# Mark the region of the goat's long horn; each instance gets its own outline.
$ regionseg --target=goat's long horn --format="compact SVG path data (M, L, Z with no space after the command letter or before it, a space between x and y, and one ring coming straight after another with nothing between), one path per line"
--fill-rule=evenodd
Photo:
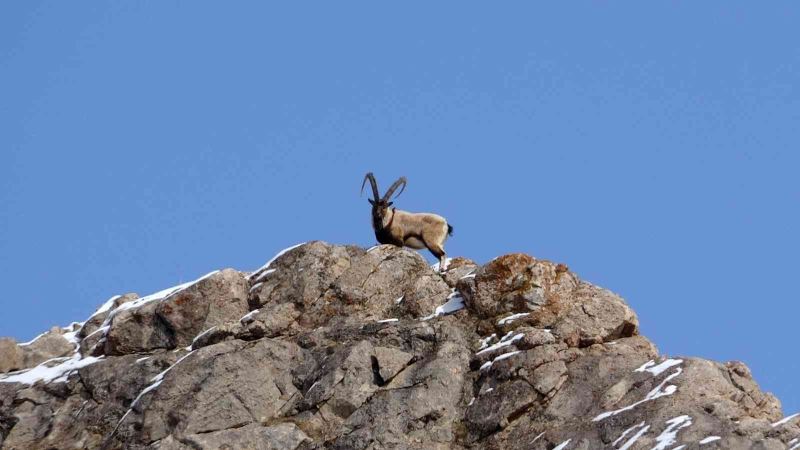
M364 181L363 179L361 190L361 194L363 194L364 187L368 179L370 182L373 194L374 201L379 201L380 199L379 192L375 178L372 172L370 172L365 175Z
M405 177L401 177L397 180L396 180L386 192L383 198L383 201L389 201L393 194L396 189L401 185L402 185L400 192L398 192L395 198L401 194L404 191L407 181Z

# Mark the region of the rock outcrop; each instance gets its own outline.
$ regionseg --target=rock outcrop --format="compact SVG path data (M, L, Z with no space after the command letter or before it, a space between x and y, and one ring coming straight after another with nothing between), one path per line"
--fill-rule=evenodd
M581 280L565 266L519 254L504 255L482 266L461 257L452 261L446 274L439 274L416 252L384 245L370 249L313 242L287 249L259 270L247 274L229 269L142 298L133 293L112 298L82 324L53 329L26 345L0 338L0 447L7 449L80 449L84 448L177 449L655 449L800 449L800 416L784 417L778 399L760 390L744 363L661 356L639 331L637 316L619 295Z

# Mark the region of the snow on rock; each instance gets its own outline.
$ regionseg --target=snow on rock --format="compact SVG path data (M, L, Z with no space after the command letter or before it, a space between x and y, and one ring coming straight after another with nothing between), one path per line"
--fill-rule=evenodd
M646 422L642 422L629 428L623 431L623 432L616 440L612 442L612 446L616 447L618 443L622 441L628 434L638 428L644 427Z
M165 289L149 295L121 305L110 312L103 324L103 326L109 325L113 319L114 316L123 311L137 308L151 302L164 300L164 299L193 285L218 273L219 273L219 270L215 270L195 280Z
M81 340L77 337L81 327L86 322L72 322L69 326L62 328L63 333L62 337L70 343L76 345L76 350Z
M190 345L186 349L190 351L194 350L194 346L197 341L204 336L212 331L218 327L214 326L200 333L196 336L195 337Z
M500 361L521 353L521 351L514 351L506 353L500 355L492 360L485 363L481 366L479 370L482 370L487 369L492 366L494 362Z
M682 429L692 425L692 420L690 416L686 415L682 415L669 420L665 423L669 424L662 433L655 438L657 443L657 445L651 449L654 450L665 450L673 444L677 443L677 434Z
M240 318L240 322L244 324L251 322L253 320L254 316L260 312L260 309L253 309L255 310L251 311Z
M448 299L446 303L436 308L434 313L419 320L426 321L432 319L439 316L450 314L456 312L465 308L464 298L457 292L453 291L447 298Z
M26 342L16 344L21 347L29 346L35 342L40 338L46 334L50 332L49 331L40 334Z
M795 413L780 420L772 424L773 429L774 428L780 426L787 423L793 419L799 416L800 416L800 413Z
M650 373L654 376L657 376L672 367L683 363L683 360L679 359L668 359L657 365L656 365L654 360L649 361L641 366L634 371L637 372L642 372L646 371Z
M100 361L102 358L93 357L81 358L80 354L76 352L72 357L62 358L56 358L46 361L31 369L15 372L5 376L0 375L0 383L19 383L31 385L41 381L47 384L53 381L64 381L73 371ZM52 365L55 361L60 361L58 364Z
M646 425L644 421L643 421L638 424L631 427L624 431L620 437L611 444L615 447L620 442L631 432L638 430L633 435L618 448L618 450L626 450L632 447L638 440L642 436L649 430L650 426Z
M396 318L391 318L389 319L378 320L377 323L388 323L397 322L400 320Z
M286 253L296 248L306 244L306 241L301 243L297 244L284 249L279 252L271 259L265 264L261 267L250 274L248 278L250 280L252 280L254 276L258 276L263 271L269 268L272 263L280 257Z
M571 442L571 439L568 439L557 446L553 448L555 449L552 450L562 450L566 449L567 445Z
M517 313L519 314L514 314L504 318L500 319L497 323L499 325L504 325L512 322L518 319L529 315L531 313Z
M494 351L501 348L508 346L521 339L524 337L524 334L520 333L513 335L513 331L508 333L497 343L491 346L484 348L475 354L478 355ZM496 335L493 335L486 339L488 339Z
M262 272L255 280L259 284L265 280L270 274L274 273L278 269L267 269Z
M665 385L670 381L682 373L682 368L677 368L675 372L666 377L663 381L646 395L645 398L625 407L613 411L605 412L597 416L592 420L595 422L600 421L604 419L632 409L646 402L658 399L658 398L674 394L678 387L674 385Z
M488 347L491 340L496 339L497 335L494 333L489 336L484 338L483 338L479 341L480 345L479 350L482 350Z
M93 317L108 311L112 309L114 306L115 301L122 297L121 295L115 295L110 298L93 313L89 318L90 319Z
M172 369L189 356L195 352L191 351L180 358L172 365L151 379L151 384L143 389L132 402L127 412L122 417L117 425L117 427L122 423L127 416L145 394L154 390L161 384L165 375Z
M702 445L721 440L721 437L719 436L709 436L699 441L699 444Z

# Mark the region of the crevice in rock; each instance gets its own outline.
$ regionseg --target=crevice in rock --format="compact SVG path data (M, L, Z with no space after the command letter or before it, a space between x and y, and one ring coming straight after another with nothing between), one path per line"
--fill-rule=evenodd
M386 383L382 377L380 373L380 369L379 362L376 356L372 355L370 356L371 362L371 366L373 374L373 382L377 385L383 387Z

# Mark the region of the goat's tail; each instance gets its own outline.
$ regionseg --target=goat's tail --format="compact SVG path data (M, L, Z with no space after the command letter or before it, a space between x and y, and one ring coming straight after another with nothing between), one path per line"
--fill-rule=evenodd
M454 235L453 234L453 227L449 224L447 224L448 229L447 234L450 236Z

